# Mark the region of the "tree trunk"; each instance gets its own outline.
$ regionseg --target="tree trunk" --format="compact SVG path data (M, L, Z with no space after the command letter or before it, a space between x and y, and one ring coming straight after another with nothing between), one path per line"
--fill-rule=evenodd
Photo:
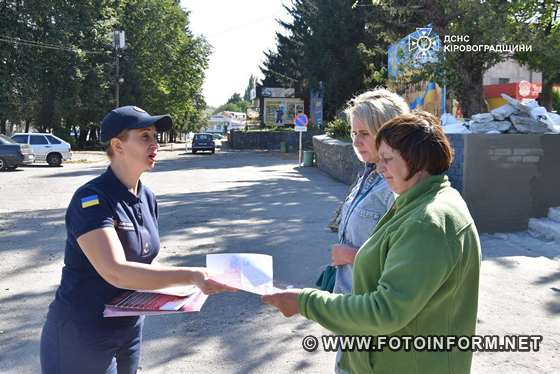
M0 134L7 134L6 129L6 120L2 119L0 119Z
M74 134L75 144L78 145L79 143L78 135L79 127L78 127L74 125L72 125L72 127Z
M463 71L463 81L461 85L457 90L458 100L460 104L462 112L465 118L470 117L474 114L486 112L486 107L484 103L483 78L482 72L478 71Z
M540 105L546 108L549 112L553 110L553 94L552 96L553 86L554 82L551 80L552 76L549 71L545 69L542 73L542 92Z
M77 145L78 145L78 149L84 149L85 144L87 137L87 136L89 129L87 126L81 126L80 129L79 139Z

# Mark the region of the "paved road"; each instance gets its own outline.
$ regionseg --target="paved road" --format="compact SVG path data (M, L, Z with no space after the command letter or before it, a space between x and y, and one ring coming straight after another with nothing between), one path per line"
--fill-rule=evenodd
M161 152L161 160L154 171L144 176L143 181L158 194L162 245L160 259L163 263L181 265L203 265L205 254L221 252L258 252L274 255L276 280L297 287L310 286L329 256L327 249L336 236L324 229L328 220L347 188L314 168L296 168L293 161L268 152L219 152L214 155L190 155L181 150ZM38 373L38 339L48 304L59 281L63 253L65 208L75 188L104 171L106 163L100 155L83 154L76 157L90 162L65 164L62 168L28 167L20 171L0 174L0 329L0 373ZM146 324L141 372L156 373L327 373L332 369L333 355L324 352L308 353L301 348L301 338L309 334L320 335L326 332L319 326L301 318L286 319L261 303L257 296L241 292L210 297L201 313L172 316L149 317ZM482 237L484 254L478 331L482 334L544 334L543 348L537 353L480 353L475 356L473 373L560 373L560 284L559 249L557 244L539 242L520 233L507 235L486 235Z

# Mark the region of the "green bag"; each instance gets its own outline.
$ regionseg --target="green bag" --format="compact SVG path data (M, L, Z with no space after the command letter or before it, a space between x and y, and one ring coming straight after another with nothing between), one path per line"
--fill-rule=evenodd
M330 265L327 265L319 277L316 282L316 286L320 289L324 291L333 292L335 283L336 275L336 268Z

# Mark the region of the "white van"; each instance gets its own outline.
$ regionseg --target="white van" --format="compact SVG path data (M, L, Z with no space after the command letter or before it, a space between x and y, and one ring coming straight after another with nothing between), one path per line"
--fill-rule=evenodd
M49 133L15 133L11 138L16 142L20 144L29 144L31 147L35 156L35 161L46 161L51 166L59 166L64 161L70 160L72 156L71 148L70 144L59 138Z

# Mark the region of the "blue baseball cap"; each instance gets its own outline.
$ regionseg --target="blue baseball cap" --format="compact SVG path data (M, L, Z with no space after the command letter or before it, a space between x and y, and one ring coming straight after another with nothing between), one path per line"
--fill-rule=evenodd
M149 114L144 110L136 106L124 106L115 109L108 113L101 122L101 129L100 140L104 143L117 136L125 129L138 129L145 128L154 125L159 133L171 129L173 123L171 117L168 115L159 115L153 116Z

